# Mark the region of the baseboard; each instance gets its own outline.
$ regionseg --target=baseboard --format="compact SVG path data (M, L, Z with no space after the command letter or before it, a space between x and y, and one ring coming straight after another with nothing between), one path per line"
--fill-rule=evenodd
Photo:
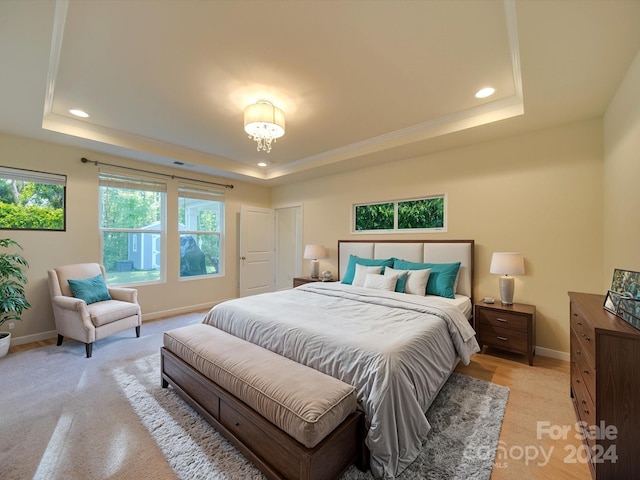
M179 315L197 312L204 312L209 310L214 306L227 300L219 300L221 301L211 302L183 307L145 314L143 312L142 319L143 323L146 321L152 321ZM57 337L57 332L55 330L45 332L17 337L12 334L10 346L16 346L51 339Z
M12 336L10 346L16 346L46 340L57 337L57 332L54 330L36 334L28 335L17 337Z
M569 362L570 360L570 354L567 352L558 351L542 347L535 346L535 355L547 357L562 360Z

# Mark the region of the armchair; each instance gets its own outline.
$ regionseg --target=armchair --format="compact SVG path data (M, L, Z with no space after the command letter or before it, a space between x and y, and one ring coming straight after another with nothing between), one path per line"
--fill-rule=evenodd
M137 301L137 290L132 288L114 287L107 287L111 299L88 304L83 300L74 296L69 284L69 280L89 279L101 274L104 280L106 276L104 267L96 263L84 263L57 267L48 271L48 278L49 288L58 338L57 345L60 346L65 336L85 343L87 359L92 356L93 342L135 326L136 337L140 337L141 315L141 309Z

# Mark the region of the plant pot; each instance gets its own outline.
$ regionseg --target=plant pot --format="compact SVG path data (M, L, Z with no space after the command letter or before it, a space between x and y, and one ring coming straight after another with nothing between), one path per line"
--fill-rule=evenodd
M0 332L0 358L6 356L8 352L10 345L11 338L11 334L6 332Z

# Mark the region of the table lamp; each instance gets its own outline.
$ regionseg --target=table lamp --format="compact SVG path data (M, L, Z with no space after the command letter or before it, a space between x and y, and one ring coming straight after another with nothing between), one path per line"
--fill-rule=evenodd
M511 305L513 302L514 288L514 278L508 275L523 275L525 272L523 254L514 252L493 252L490 268L490 273L502 275L499 280L499 285L502 305Z
M324 247L320 245L306 245L304 252L304 259L311 259L311 278L319 278L319 259L326 258L326 251Z

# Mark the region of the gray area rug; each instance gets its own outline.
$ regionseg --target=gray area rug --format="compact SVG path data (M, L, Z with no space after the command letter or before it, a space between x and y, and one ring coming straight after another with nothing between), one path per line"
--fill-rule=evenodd
M0 360L0 479L5 480L126 480L221 479L228 480L263 479L262 474L249 463L171 389L162 389L160 385L159 352L164 331L202 321L204 313L183 315L143 324L141 337L136 339L133 329L97 342L91 359L86 359L84 345L73 341L8 355ZM433 429L421 455L402 475L401 479L489 479L491 472L508 394L507 388L455 373L443 388L428 413ZM371 480L371 475L353 468L344 475L346 480Z
M506 387L454 373L443 387L427 414L432 427L429 438L420 455L403 473L398 479L486 479L490 478L509 391ZM113 374L134 409L157 443L179 478L184 479L261 479L265 477L194 411L171 389L163 389L158 386L159 355L153 355L138 360L132 364L115 369ZM368 480L373 478L370 472L362 472L351 466L342 480Z

